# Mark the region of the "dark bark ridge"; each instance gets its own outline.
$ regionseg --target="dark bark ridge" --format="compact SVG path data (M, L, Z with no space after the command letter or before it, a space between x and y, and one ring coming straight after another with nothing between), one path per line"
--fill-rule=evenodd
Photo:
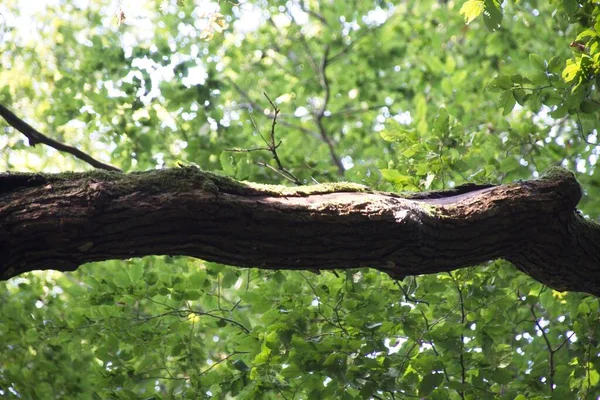
M87 262L155 255L184 255L241 267L324 270L373 267L397 279L409 275L438 273L502 258L511 262L524 273L557 290L580 291L600 295L600 227L581 216L575 208L583 193L573 174L561 168L553 168L540 179L497 186L464 185L446 192L434 192L403 195L372 191L361 185L338 183L296 188L244 183L193 168L180 168L128 174L99 171L50 175L0 173L0 278L4 280L31 270L46 269L70 271Z

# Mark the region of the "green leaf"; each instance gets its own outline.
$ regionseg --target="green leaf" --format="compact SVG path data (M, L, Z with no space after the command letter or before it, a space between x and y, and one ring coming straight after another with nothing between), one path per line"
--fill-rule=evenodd
M189 281L192 287L197 289L201 287L204 283L206 279L206 272L203 270L196 272L189 276Z
M468 24L484 12L484 0L467 0L463 5L460 10L460 14L464 16L466 25Z
M506 91L501 95L498 106L503 109L502 115L505 116L509 114L513 109L516 104L516 100L512 92L513 91Z
M597 371L596 369L590 369L589 374L589 382L591 387L597 387L598 384L600 380L600 375Z
M236 171L235 170L235 166L233 157L230 152L226 151L222 151L219 158L221 165L221 167L226 174L229 175L234 176Z
M598 35L598 33L593 29L585 29L584 31L577 35L576 39L574 40L578 41L581 40L585 38L592 37L597 37Z
M498 75L497 77L492 80L492 82L490 82L490 86L505 90L511 89L513 86L513 81L510 76L504 75Z
M513 91L513 95L515 99L519 105L524 105L526 98L525 98L527 94L525 90L521 89L516 89L514 90Z
M324 366L331 366L335 365L338 358L337 354L335 353L330 353L326 358L324 362L323 363Z
M196 300L200 298L201 294L199 291L195 290L186 290L183 294L183 296L182 296L184 300Z
M126 288L130 286L131 285L131 281L128 274L122 268L121 270L117 270L113 275L113 280L116 285L121 288Z
M577 0L564 0L562 1L565 12L570 16L574 16L577 12L579 8L579 5Z
M596 101L589 100L585 100L581 103L580 108L582 112L591 114L600 112L600 103Z
M529 61L532 67L536 69L541 71L545 71L546 67L544 59L540 56L534 53L530 53L532 54L529 54Z
M433 173L428 173L426 178L424 182L424 187L427 191L430 188L435 178L435 174Z
M398 142L404 139L406 133L404 130L397 128L399 127L394 126L394 127L387 128L380 132L380 136L385 140L391 142Z
M485 5L483 15L484 22L490 31L496 31L500 26L503 16L500 3L496 0L485 0Z
M449 115L447 111L444 107L442 107L438 110L438 114L436 117L433 125L434 129L435 129L441 133L446 134L449 130Z
M443 374L439 373L435 374L429 374L424 376L419 385L419 394L422 396L427 396L441 384L443 380Z
M531 94L531 96L526 100L529 102L531 110L535 112L536 112L540 109L542 105L542 101L541 96L539 92L535 92Z
M579 73L580 69L579 64L569 64L570 59L567 61L567 65L563 71L562 76L564 80L568 83L572 81Z
M560 56L556 56L551 58L548 64L548 71L552 73L556 73L560 72L562 63L562 59Z
M522 84L523 82L523 78L521 74L514 74L510 76L510 77L513 83L518 84Z
M402 174L398 171L393 169L382 169L381 172L384 179L390 182L401 185L408 183L411 181L411 177Z
M233 360L232 364L234 367L236 369L243 372L249 372L250 370L250 368L243 360L239 359L234 361Z
M134 262L128 269L129 279L130 277L131 282L135 283L141 281L143 276L144 270L142 263L138 261L139 262Z
M499 368L494 371L492 375L492 379L496 382L503 384L508 384L514 380L515 378L511 372L506 368Z

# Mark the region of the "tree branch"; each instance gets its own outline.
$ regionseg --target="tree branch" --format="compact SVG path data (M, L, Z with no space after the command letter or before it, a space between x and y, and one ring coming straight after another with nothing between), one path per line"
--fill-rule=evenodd
M242 89L232 80L228 79L233 86L236 91L247 101L252 108L259 110L264 109L257 102L251 99L247 92ZM315 138L316 139L320 140L320 135L319 133L304 127L287 122L283 120L279 120L280 125L289 127L300 131ZM267 115L268 114L260 113L270 119L274 118L274 114L271 113ZM284 117L283 113L281 116Z
M281 145L282 141L276 142L275 133L275 129L277 122L277 118L280 113L280 109L276 106L267 94L263 93L274 111L270 133L269 140L268 142L259 131L258 132L267 147L262 147L247 149L231 149L227 151L240 152L269 151L277 165L277 169L263 162L259 162L258 165L265 166L273 170L295 184L300 186L302 183L295 175L284 167L277 152L278 147ZM250 117L256 129L258 129L251 116Z
M97 160L80 150L52 139L44 135L22 120L4 106L0 105L0 114L9 124L28 138L29 144L31 146L41 143L53 148L61 152L69 153L96 168L111 171L122 171L118 168Z
M582 217L574 210L583 192L572 174L556 166L541 179L490 187L472 187L448 194L413 198L372 191L361 185L338 183L294 188L244 183L189 167L127 174L99 171L59 174L0 174L0 280L36 269L72 270L87 262L150 255L185 255L236 266L270 269L329 270L368 266L382 271L397 279L410 275L440 273L501 258L511 261L518 269L554 289L582 291L600 296L600 226Z
M343 176L345 172L345 169L341 161L335 151L335 147L331 139L328 135L323 123L323 119L330 97L330 88L326 70L328 63L329 45L325 49L324 54L319 69L320 78L324 93L324 97L323 104L317 112L315 116L316 123L323 141L327 144L331 159L337 167L338 175Z

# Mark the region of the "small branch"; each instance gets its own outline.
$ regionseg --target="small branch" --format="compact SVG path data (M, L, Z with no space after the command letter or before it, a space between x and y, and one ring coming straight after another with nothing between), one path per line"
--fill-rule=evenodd
M121 169L97 160L80 150L52 139L44 135L28 124L2 105L0 105L0 114L8 123L10 125L28 138L29 144L31 146L41 143L53 148L61 152L69 153L96 168L105 170L121 172Z
M286 174L285 172L278 169L264 162L260 161L256 163L257 165L268 168L275 172L279 174L286 179L294 183L296 183L296 181L291 177L287 175ZM298 184L299 186L302 184Z
M323 57L319 65L313 55L311 49L305 36L300 28L300 36L299 34L300 43L303 47L308 57L312 69L319 80L320 84L324 91L324 98L323 103L319 110L313 115L321 138L327 145L329 149L330 156L337 168L338 175L343 176L345 172L345 169L336 153L334 144L328 136L323 122L323 118L330 98L330 91L329 82L326 73L326 69L329 62L328 58L330 47L326 45Z
M590 337L588 337L588 342L586 351L585 356L586 373L587 385L585 394L584 399L587 400L589 395L589 392L592 387L591 382L590 368L592 357L592 340L594 337L594 333L600 320L600 318L596 318L591 333ZM600 303L600 301L597 302Z
M240 351L234 351L229 355L220 359L199 374L198 377L200 377L204 375L221 363L228 360L230 358L237 355L242 354L247 354L250 352Z
M466 320L466 315L464 303L464 299L462 289L459 283L451 272L447 273L453 281L455 285L457 292L459 296L460 309L461 313L461 325L463 328ZM461 382L464 386L466 383L466 372L464 356L464 348L465 338L463 333L461 332L460 338L461 342L461 352L459 356L459 362L461 369ZM461 398L461 399L465 399L465 394L463 390L457 392Z
M553 349L548 337L545 332L539 321L534 309L534 305L530 306L530 311L534 319L534 323L541 333L547 348L549 355L549 376L548 383L550 388L550 392L553 393L554 389L554 376L555 372L554 365L554 355L562 345L557 349Z
M346 54L352 50L353 46L357 44L360 40L372 33L375 32L385 25L392 18L388 18L385 22L381 24L376 27L370 29L364 30L360 33L357 36L351 43L346 46L340 51L331 57L330 56L329 62L332 63L338 60Z
M253 101L247 93L236 84L233 80L229 79L230 82L241 96L245 98L248 104L239 108L246 108L251 107L262 111L262 108L257 102ZM316 139L320 139L320 135L319 133L304 127L280 120L279 123L280 125L289 127L300 131L315 138ZM273 118L273 114L268 114L260 113L268 118Z
M275 133L275 129L277 121L277 118L280 112L280 110L273 102L265 92L262 92L274 110L274 114L272 120L272 124L270 134L270 143L266 142L264 138L263 139L267 144L269 149L272 154L273 158L276 162L278 167L278 170L281 171L282 175L300 187L303 183L292 173L285 168L284 168L282 163L277 153L277 148L281 145L281 141L276 144Z
M321 14L311 10L309 8L305 3L304 1L300 1L299 4L301 10L312 16L318 20L323 24L327 26L329 26L328 22ZM289 8L288 6L288 10L289 12Z
M270 151L270 149L266 147L257 147L253 148L250 148L246 149L240 148L236 148L226 149L225 151L231 152L244 153L248 153L258 151Z
M277 142L276 144L275 129L277 122L277 118L280 112L280 110L269 97L266 93L263 93L272 107L274 111L269 139L268 141L259 131L259 134L267 147L257 147L249 149L241 149L237 148L228 150L226 151L240 152L269 151L277 164L277 168L274 168L267 164L262 162L256 164L270 168L295 184L299 186L304 184L292 173L284 167L277 153L277 150L282 143L282 141ZM253 119L251 119L255 127L258 129Z
M429 302L410 297L409 293L406 290L400 283L399 280L394 280L395 285L402 291L404 298L406 302L411 302L416 304L423 303L429 306Z
M340 110L335 112L331 112L327 117L327 118L331 118L341 116L346 116L350 114L364 113L367 112L377 110L388 106L384 104L378 104L380 105L369 106L365 108L344 108Z
M576 114L577 122L577 124L578 130L583 141L587 144L593 146L598 146L599 143L592 143L588 141L583 130L583 127L579 113L578 111Z
M302 31L301 26L300 28L299 35L300 43L304 49L309 61L309 63L312 69L317 76L320 72L316 59L313 56L312 51L305 36Z
M336 153L334 144L328 135L323 123L323 119L330 97L330 89L329 82L327 77L326 70L328 63L329 46L326 46L322 61L321 62L319 70L321 84L324 90L324 99L321 107L315 116L317 126L322 139L327 145L329 149L331 159L337 167L338 171L338 175L343 176L345 172L343 165Z
M329 46L326 46L322 60L319 68L319 72L322 86L324 90L325 94L324 99L322 106L317 115L318 118L323 118L330 98L330 88L328 79L326 74L326 70L328 63Z

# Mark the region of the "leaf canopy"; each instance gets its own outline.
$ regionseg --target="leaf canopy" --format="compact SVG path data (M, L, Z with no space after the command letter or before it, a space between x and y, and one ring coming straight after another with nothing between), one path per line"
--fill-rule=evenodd
M39 130L127 171L193 164L243 180L288 184L269 150L229 151L268 147L275 105L281 111L276 126L277 153L285 168L304 183L347 180L385 191L441 190L468 182L497 183L529 178L558 163L575 171L586 192L582 212L593 218L600 216L600 175L596 175L600 70L600 6L593 0L499 2L492 0L393 2L298 1L244 2L145 1L39 1L33 5L5 0L0 6L0 100ZM361 398L499 399L592 398L600 397L599 299L578 293L559 293L540 285L502 260L437 276L408 277L398 282L375 270L361 269L340 274L242 269L181 257L151 257L86 265L71 273L30 273L0 284L0 396L8 398L136 399L161 398ZM2 170L61 171L90 169L82 161L44 146L29 147L25 137L2 124L0 163Z

